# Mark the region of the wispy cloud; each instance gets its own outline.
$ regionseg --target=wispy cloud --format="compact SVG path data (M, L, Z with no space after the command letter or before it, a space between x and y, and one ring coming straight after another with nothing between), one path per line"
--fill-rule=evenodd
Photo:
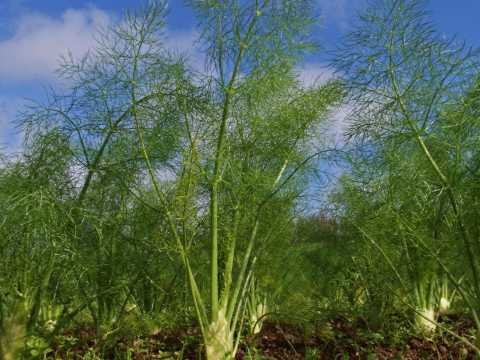
M345 103L333 109L330 114L327 130L327 134L333 143L339 146L345 145L345 134L348 129L349 125L349 117L353 109L351 104Z
M0 41L0 78L4 81L23 82L39 80L45 80L49 81L56 80L55 71L58 67L61 56L71 52L74 58L79 58L96 45L95 36L98 30L109 26L113 21L112 15L93 6L84 8L65 10L60 17L54 17L41 13L28 13L19 17L13 26L12 35L8 38ZM195 29L187 30L166 30L164 43L166 48L189 56L192 64L196 69L201 69L204 60L199 52L195 42L198 37L198 33Z
M68 9L58 18L39 13L32 13L21 16L14 26L13 36L0 42L0 79L14 81L47 80L54 80L54 70L58 67L59 57L69 52L75 57L79 57L86 53L95 43L94 35L98 28L105 27L112 21L108 13L94 7L88 7L83 9Z
M327 145L340 147L345 145L345 133L348 127L348 119L349 115L352 111L352 106L348 104L341 104L341 105L334 107L329 113L325 122L321 124L317 130L318 134L318 139L314 140L315 146L323 146ZM335 79L338 75L336 74L334 69L321 62L311 62L306 64L302 67L297 69L300 81L306 86L319 85L324 84L330 80Z
M316 84L323 84L330 80L331 80L335 77L334 70L322 63L311 63L306 64L298 69L299 77L300 80L304 85L309 86Z
M56 17L42 13L33 13L24 7L21 0L7 0L10 2L0 4L0 10L12 10L14 5L19 6L24 14L19 16L15 22L9 25L8 31L2 31L11 35L0 41L0 81L15 86L21 84L30 86L34 89L40 89L38 81L54 83L58 80L55 74L60 62L61 56L69 53L75 58L80 58L96 45L95 38L99 29L103 29L113 24L114 15L93 6L77 9L67 9L61 15ZM18 96L4 95L0 94L0 148L10 153L21 148L21 136L15 133L13 122L16 112L23 107L23 103ZM165 46L172 50L189 55L192 64L198 69L203 65L203 61L195 47L195 41L198 35L195 30L173 31L167 29L165 39Z

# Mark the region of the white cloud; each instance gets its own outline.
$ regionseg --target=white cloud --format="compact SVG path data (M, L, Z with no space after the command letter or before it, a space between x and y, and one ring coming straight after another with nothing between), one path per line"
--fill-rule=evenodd
M312 152L320 151L327 148L333 148L342 149L346 144L345 134L349 124L349 116L353 108L348 104L342 104L334 107L326 114L325 121L319 122L317 126L313 130L313 138L308 144L309 151L314 151Z
M348 116L352 110L352 106L348 104L343 104L333 108L328 115L325 123L320 124L320 128L316 129L317 137L312 144L313 147L322 147L326 145L331 146L335 146L342 147L345 143L345 133L348 127ZM302 67L297 69L300 81L306 86L321 85L337 77L334 69L322 63L307 63Z
M342 104L331 111L328 122L327 129L327 135L333 143L339 146L345 145L345 134L348 129L349 125L348 119L353 109L350 104Z
M34 89L39 89L38 81L55 82L55 86L59 86L55 72L60 62L61 56L71 53L77 60L96 45L95 37L100 29L104 29L113 23L113 16L108 13L93 6L84 8L65 10L60 16L54 17L47 14L29 12L25 8L26 14L19 16L11 26L10 37L0 40L0 81L11 85L27 84ZM15 133L13 122L16 112L22 108L25 103L16 96L5 96L0 95L0 152L11 153L21 149L21 136ZM194 30L175 31L166 29L165 46L171 50L188 55L191 63L197 71L203 69L204 59L194 44L199 34ZM5 8L5 4L0 4L0 9Z
M111 19L107 13L94 7L90 7L83 9L68 9L58 19L39 13L33 13L21 16L15 25L15 30L12 37L0 42L0 78L4 80L19 81L54 79L54 71L58 66L60 56L70 52L75 57L79 57L86 53L95 43L94 36L98 28L104 27L110 23Z
M7 81L56 80L54 71L58 68L60 57L70 52L75 58L79 58L95 45L95 36L98 30L106 27L111 24L113 20L111 15L95 7L91 6L83 9L67 9L61 16L56 18L42 13L31 13L21 16L15 24L12 36L0 42L0 80ZM199 34L195 29L187 30L166 30L165 35L165 47L179 53L186 54L194 68L198 70L203 70L204 58L195 44Z
M315 84L321 85L334 78L335 78L334 70L330 68L326 65L321 63L307 63L302 67L298 69L299 76L299 80L306 86L311 86Z

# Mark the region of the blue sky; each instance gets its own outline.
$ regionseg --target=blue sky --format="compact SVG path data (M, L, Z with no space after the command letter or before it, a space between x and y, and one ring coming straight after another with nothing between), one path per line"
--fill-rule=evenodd
M107 25L120 18L123 10L128 8L133 9L139 4L139 0L99 0L95 1L73 0L0 0L0 147L9 152L20 147L20 136L14 132L12 124L16 112L22 108L26 98L37 99L42 97L44 87L57 81L54 71L60 55L70 51L76 56L82 56L94 43L92 37L97 27ZM477 22L480 11L480 0L430 0L428 7L432 15L432 21L440 32L449 35L456 34L473 46L480 47L480 27ZM331 48L348 29L348 24L357 10L365 5L366 0L317 0L323 19L323 25L318 37L326 49ZM192 13L184 5L182 0L170 0L170 13L168 18L167 45L185 51L191 49L195 38L195 20ZM316 57L309 58L302 75L305 80L322 75L329 77L329 73L325 68L325 57L320 54Z

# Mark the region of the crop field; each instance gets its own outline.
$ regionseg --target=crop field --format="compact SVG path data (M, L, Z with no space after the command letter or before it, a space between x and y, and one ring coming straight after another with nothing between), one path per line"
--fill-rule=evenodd
M169 48L168 18L175 10L162 0L140 3L95 33L95 46L82 56L63 56L56 73L61 82L46 88L44 99L21 107L15 123L24 140L16 154L0 151L0 360L39 359L89 360L198 359L215 360L256 359L479 359L480 353L480 53L461 39L447 36L435 26L425 0L373 0L364 5L335 46L323 46L320 35L330 24L321 20L317 0L190 0L184 5L194 16L196 56ZM322 56L322 77L301 70L317 56Z

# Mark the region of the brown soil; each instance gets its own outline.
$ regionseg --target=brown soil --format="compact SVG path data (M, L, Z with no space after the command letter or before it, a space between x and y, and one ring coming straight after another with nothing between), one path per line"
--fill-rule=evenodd
M423 338L415 336L406 336L402 345L390 346L385 339L372 336L362 320L350 321L345 318L339 317L329 321L308 334L299 327L283 323L266 322L260 334L246 336L237 354L236 359L247 359L249 353L252 358L265 359L379 359L405 359L409 360L426 359L475 359L475 353L459 340L445 332L438 334L432 339ZM95 349L103 353L102 359L126 359L125 354L130 350L132 360L157 359L205 359L198 330L193 327L173 331L159 332L147 337L126 337L107 342L95 339L94 329L83 328L63 334L76 338L76 343L68 348L58 343L54 344L50 359L83 359L88 349ZM465 317L450 316L441 320L443 324L457 333L470 339L473 329L473 322Z

